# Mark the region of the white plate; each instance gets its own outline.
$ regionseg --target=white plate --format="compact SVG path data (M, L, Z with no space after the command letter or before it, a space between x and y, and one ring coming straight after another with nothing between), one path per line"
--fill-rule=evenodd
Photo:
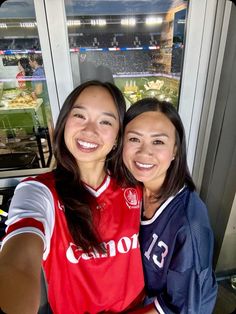
M8 94L3 94L3 97L8 99L12 99L16 97L17 95L18 97L18 93L10 93Z
M1 101L0 103L0 107L5 107L5 101Z
M8 103L8 101L6 100L1 100L0 105L0 107L6 107Z

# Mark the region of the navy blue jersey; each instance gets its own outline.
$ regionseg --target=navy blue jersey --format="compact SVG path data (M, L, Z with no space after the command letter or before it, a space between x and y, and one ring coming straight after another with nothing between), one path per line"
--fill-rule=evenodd
M174 197L169 198L156 212L154 216L150 219L141 221L140 242L142 251L146 288L148 297L146 303L154 302L156 309L161 314L177 313L206 314L212 313L216 299L217 293L217 286L214 274L212 268L213 242L213 234L210 225L206 207L199 197L197 193L190 191L186 186Z

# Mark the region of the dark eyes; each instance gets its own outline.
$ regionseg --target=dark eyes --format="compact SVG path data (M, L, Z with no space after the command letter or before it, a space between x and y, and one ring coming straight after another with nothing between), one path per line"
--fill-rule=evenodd
M86 120L86 116L80 113L76 112L75 113L74 111L73 116L80 119ZM101 120L99 123L102 125L112 126L112 123L110 121L106 120Z
M165 143L161 140L156 140L152 142L154 143L152 144L157 145L161 145Z
M135 137L132 137L128 138L128 140L129 142L138 143L140 142L140 139ZM161 145L165 144L164 141L158 139L151 142L153 143L151 144L156 145Z
M104 120L100 122L100 124L107 125L111 126L113 124L111 122L107 120Z
M74 113L73 116L81 119L85 119L84 115L83 115L80 113Z
M128 141L133 142L139 142L139 139L134 137L132 137L128 139Z

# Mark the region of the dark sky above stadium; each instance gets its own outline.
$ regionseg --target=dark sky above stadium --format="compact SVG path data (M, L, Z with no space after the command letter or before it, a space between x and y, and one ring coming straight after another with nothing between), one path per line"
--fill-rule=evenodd
M179 0L108 0L110 1L104 0L86 0L82 1L74 0L65 0L67 14L74 14L75 12L79 14L86 14L90 15L95 14L107 14L105 15L114 14L120 15L125 14L138 14L149 13L153 14L155 12L167 12L171 7L175 7L187 1Z
M108 0L65 0L66 12L68 16L99 15L119 15L126 14L130 15L135 14L152 14L156 13L167 12L170 8L179 6L187 1L185 0ZM33 0L7 0L1 5L0 10L0 18L20 18L18 17L28 18L35 17L35 13L33 4Z

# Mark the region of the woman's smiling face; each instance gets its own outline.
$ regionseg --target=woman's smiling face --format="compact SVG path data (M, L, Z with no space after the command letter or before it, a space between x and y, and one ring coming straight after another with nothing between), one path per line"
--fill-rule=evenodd
M76 160L78 165L80 166L84 163L93 163L102 162L104 163L107 155L112 149L116 141L119 129L119 118L114 99L107 89L100 86L89 86L82 91L76 100L68 117L65 125L64 138L66 146Z
M125 129L123 152L123 159L126 166L135 178L137 180L144 183L144 185L154 189L155 190L159 189L163 183L168 169L175 156L176 151L175 140L175 128L171 121L161 112L151 111L140 114L128 123Z

